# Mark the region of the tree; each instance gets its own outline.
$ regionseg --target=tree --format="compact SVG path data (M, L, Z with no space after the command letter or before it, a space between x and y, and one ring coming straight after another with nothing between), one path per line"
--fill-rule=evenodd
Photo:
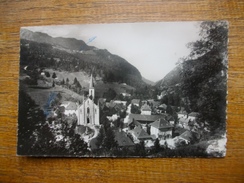
M207 124L209 124L211 132L214 133L216 129L222 129L225 133L225 128L226 90L226 83L227 77L226 70L227 58L228 26L227 22L221 21L215 22L202 22L200 26L201 30L199 34L201 38L198 41L187 44L191 48L191 52L188 58L185 59L182 64L183 69L182 74L183 81L182 82L182 93L185 98L186 104L189 108L190 111L199 111L200 115L200 119L199 122L204 126Z
M78 81L76 77L75 76L73 84L75 84L76 85Z
M173 111L174 112L171 106L169 105L167 105L166 109L166 113L172 115L173 115Z
M18 123L19 121L18 128L18 144L17 148L18 154L24 155L25 154L34 154L39 152L35 150L34 144L36 144L36 137L42 126L44 126L45 120L45 116L42 110L38 108L34 101L31 98L25 91L21 90L20 89L19 96L19 110Z
M156 153L160 152L161 148L160 146L159 139L157 138L154 143L154 152Z
M140 114L141 112L139 107L133 104L131 106L131 113L136 114Z
M52 75L53 80L54 79L57 78L55 71Z
M64 78L61 82L61 85L64 85L65 83Z
M104 144L103 144L105 149L109 151L110 150L115 150L118 146L117 141L115 139L115 135L112 129L111 128L110 126L105 132L106 135L104 139Z
M69 154L77 155L81 155L83 156L89 153L88 148L87 150L88 146L86 142L84 142L84 141L79 134L74 134L74 136L71 136L70 143L71 143L69 149Z
M46 77L50 77L50 73L47 71L45 71L45 75Z
M135 149L134 154L136 156L145 157L147 153L146 154L145 143L144 141L140 141L140 143L135 145Z
M104 93L103 97L107 99L107 101L109 101L113 100L116 96L117 95L114 89L110 88L109 88L107 92Z
M69 78L66 78L66 86L69 87Z
M96 139L97 141L96 142L96 146L99 148L103 148L104 141L105 135L105 131L103 126L102 126L99 131L99 133Z

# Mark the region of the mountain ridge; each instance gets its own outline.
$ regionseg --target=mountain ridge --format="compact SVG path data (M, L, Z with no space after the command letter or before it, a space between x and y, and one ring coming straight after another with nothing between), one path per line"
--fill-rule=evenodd
M182 70L181 65L176 65L178 66L174 66L176 67L174 68L160 80L155 83L155 86L159 87L170 86L180 83L181 79L181 74Z
M30 41L34 41L40 43L45 43L53 45L58 45L63 47L63 48L80 51L83 50L88 50L93 48L95 47L88 46L84 41L73 38L54 37L51 36L46 33L38 32L34 32L27 29L22 28L20 31L20 35L21 39L25 39Z
M124 82L133 86L139 85L145 85L143 80L141 74L138 69L122 57L113 54L106 50L99 49L95 47L88 46L84 41L73 38L64 38L60 37L54 38L45 33L35 32L25 29L21 29L20 35L21 41L21 59L20 57L21 64L25 64L27 65L31 64L36 66L49 67L55 69L62 69L68 71L73 71L77 72L82 70L88 73L92 71L99 75L106 82Z

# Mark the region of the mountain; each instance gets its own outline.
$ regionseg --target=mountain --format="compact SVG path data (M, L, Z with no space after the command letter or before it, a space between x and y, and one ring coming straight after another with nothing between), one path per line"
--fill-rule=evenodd
M46 43L52 45L59 46L66 49L81 51L82 50L88 50L94 48L89 46L83 41L72 38L66 38L58 37L54 38L45 33L37 32L33 32L29 30L25 29L22 28L20 31L20 35L21 39L29 40L30 41L34 41L40 43Z
M100 77L105 82L113 82L126 83L132 86L136 87L140 87L146 84L142 81L142 77L140 73L137 68L121 57L117 55L111 54L108 50L104 49L99 49L95 47L88 46L84 41L71 38L59 38L61 37L54 38L45 33L35 32L29 31L31 30L21 29L20 35L21 37L21 42L20 65L27 65L35 67L48 68L56 70L61 70L71 72L80 72L82 71L88 74L92 73L96 76Z
M165 87L173 86L179 83L180 83L181 79L181 74L182 70L181 65L177 65L174 69L169 72L165 77L157 82L156 82L155 86L160 87L162 87L167 86Z
M155 85L155 82L149 80L143 77L142 76L142 80L147 84L153 86Z

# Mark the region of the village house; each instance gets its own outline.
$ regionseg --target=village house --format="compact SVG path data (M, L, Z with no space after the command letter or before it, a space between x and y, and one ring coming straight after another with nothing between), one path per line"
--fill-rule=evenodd
M192 120L190 121L195 121L196 119L199 115L200 114L196 112L192 112L188 114L188 119Z
M164 114L158 115L149 115L133 114L132 113L128 115L128 124L129 124L135 120L139 122L140 124L144 125L149 124L157 120L157 119L164 118L168 115Z
M141 110L141 115L151 115L151 113L152 111L150 106L145 103L146 104L142 105Z
M177 136L173 139L175 143L176 144L180 145L189 144L191 142L192 138L192 132L191 132L188 130L185 131L185 132L178 136Z
M74 114L78 115L76 114L77 112L77 104L73 102L69 101L65 101L59 106L64 107L65 111L64 110L64 114L68 116Z
M160 113L166 113L167 105L166 104L162 104L157 107L157 112Z
M181 111L177 113L179 119L180 118L187 118L188 116L187 117L188 113L185 111Z
M124 104L122 105L126 106L127 101L115 100L114 99L113 103L118 104Z
M169 122L168 123L165 119L161 118L159 119L158 119L154 122L149 125L151 126L150 131L151 135L155 136L157 138L162 138L167 139L165 138L170 138L172 137L172 133L173 127Z
M189 129L189 122L192 121L188 118L180 118L179 120L179 124L182 128Z
M134 119L133 120L132 122L128 124L128 126L130 130L134 129L136 127L141 126L141 123Z
M125 92L119 93L124 96L122 97L131 97L131 94Z
M103 109L106 105L106 98L99 98L98 101L100 108Z
M132 99L131 102L131 104L135 105L139 107L140 105L140 99Z
M150 135L140 126L135 127L132 131L132 133L131 133L134 139L134 142L142 141L152 139L151 135Z
M150 106L151 106L156 109L160 104L160 101L156 101L152 99L151 99L149 100L148 101Z
M127 147L128 148L133 148L135 144L133 142L127 135L125 132L121 131L117 131L119 130L115 131L115 139L117 142L119 148Z

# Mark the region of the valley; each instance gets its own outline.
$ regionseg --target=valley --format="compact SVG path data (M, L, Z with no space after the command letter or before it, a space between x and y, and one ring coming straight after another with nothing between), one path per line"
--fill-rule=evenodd
M84 41L71 38L54 38L46 34L22 29L21 34L20 81L20 90L19 119L20 129L25 130L19 133L21 146L17 150L21 153L26 153L24 149L28 147L33 154L43 152L48 155L64 156L103 157L125 157L129 156L136 157L186 157L193 156L210 157L214 156L221 157L225 155L225 148L221 142L225 137L225 109L226 77L224 68L220 56L213 57L214 51L206 53L196 58L188 58L178 65L163 78L155 83L144 78L137 68L120 56L112 54L107 50L89 46ZM30 142L25 142L26 137L32 139ZM25 133L26 128L31 132Z

